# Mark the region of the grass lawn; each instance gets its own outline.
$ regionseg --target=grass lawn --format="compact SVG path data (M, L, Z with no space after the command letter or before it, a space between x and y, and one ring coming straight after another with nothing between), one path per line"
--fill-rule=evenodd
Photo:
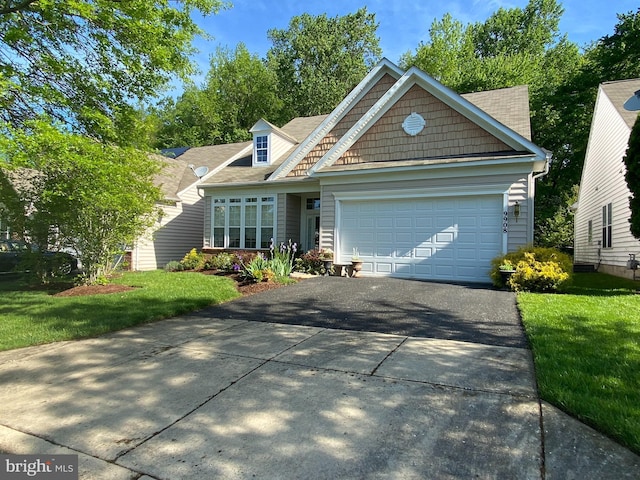
M236 289L233 280L220 276L186 272L172 273L159 270L150 272L125 273L112 282L138 287L131 291L113 294L69 297L56 297L51 294L57 291L33 290L20 281L4 279L0 282L0 351L32 345L94 336L136 325L174 316L211 305L221 303L240 296Z
M542 398L613 438L640 454L640 294L635 293L640 287L640 283L598 273L575 275L574 282L566 294L544 294L522 293L517 296L526 332L532 345L540 394Z

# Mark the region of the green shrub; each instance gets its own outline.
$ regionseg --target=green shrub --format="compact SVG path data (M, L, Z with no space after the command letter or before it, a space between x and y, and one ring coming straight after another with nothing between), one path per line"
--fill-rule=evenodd
M516 251L497 257L492 260L492 267L490 275L494 285L500 288L506 286L503 282L502 276L500 272L500 266L509 263L514 266L516 270L520 262L525 262L532 270L540 269L544 270L544 274L541 270L536 274L544 277L547 273L554 279L549 279L550 284L557 284L558 288L568 285L571 280L573 268L573 262L570 256L554 248L525 246ZM527 254L531 254L535 262L542 264L551 262L556 264L561 272L567 275L566 279L560 281L549 267L544 268L540 265L535 265L527 259ZM530 283L537 283L533 281L532 272L529 272ZM545 283L541 278L538 282L541 285ZM522 272L518 278L521 278L525 276ZM520 290L526 290L524 287ZM525 268L523 264L522 269Z
M170 272L184 271L184 268L181 262L177 261L171 261L164 265L164 270Z
M195 270L202 269L204 265L205 261L205 257L203 253L198 253L194 247L190 252L186 254L184 258L180 262L184 268L184 270Z
M231 272L234 268L234 264L240 263L235 255L230 253L225 252L221 252L210 257L204 264L204 269L209 270L219 270L227 272Z
M304 273L319 275L324 275L326 272L324 265L325 260L322 254L319 250L315 249L307 252L295 260L295 270Z

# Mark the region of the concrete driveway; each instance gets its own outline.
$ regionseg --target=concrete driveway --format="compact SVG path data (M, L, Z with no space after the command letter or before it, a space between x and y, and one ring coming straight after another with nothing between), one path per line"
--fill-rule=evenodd
M519 322L513 294L481 288L387 279L351 279L327 277L313 279L180 317L94 339L35 347L0 354L0 451L8 453L79 454L81 478L128 479L245 479L249 478L316 479L351 478L402 479L447 478L639 478L640 458L537 399L531 354Z

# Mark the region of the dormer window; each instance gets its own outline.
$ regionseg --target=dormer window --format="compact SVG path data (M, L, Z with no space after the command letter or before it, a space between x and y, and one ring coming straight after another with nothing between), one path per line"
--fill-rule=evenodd
M260 135L255 137L255 163L260 164L267 165L269 162L269 155L268 142L269 138L268 135Z
M298 143L297 140L282 130L261 118L250 130L253 135L253 144L252 167L263 167L272 165L280 160L283 153L287 152L293 146Z

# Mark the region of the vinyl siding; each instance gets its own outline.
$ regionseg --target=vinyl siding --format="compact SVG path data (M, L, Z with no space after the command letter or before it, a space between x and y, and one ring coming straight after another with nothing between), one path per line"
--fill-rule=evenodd
M597 98L581 182L577 210L575 218L575 261L580 262L607 265L615 267L625 267L631 253L640 254L640 242L631 235L628 221L630 214L628 198L630 194L624 176L626 170L623 160L631 130L605 93L600 89ZM602 207L612 202L612 248L599 248L598 242L602 240ZM593 227L592 243L588 243L588 223L591 219Z
M465 178L439 178L407 180L394 182L390 181L379 181L367 183L323 185L321 189L321 222L320 243L321 247L335 249L335 240L336 204L335 195L346 192L350 193L363 192L418 190L428 193L429 189L437 189L448 188L457 189L469 187L469 195L474 195L473 191L484 186L504 185L504 190L508 190L509 216L507 250L512 251L530 242L533 236L530 225L529 216L530 212L529 205L533 192L529 192L528 175L518 174L487 173L486 175L481 175ZM513 215L513 206L517 200L522 208L517 223Z
M182 201L174 205L165 205L161 206L163 213L160 223L154 228L149 231L138 240L132 253L132 262L131 269L136 270L152 270L163 267L169 261L182 259L192 248L202 249L202 239L204 212L204 200L199 197L195 188L191 188L182 195Z
M272 164L283 155L290 150L293 145L289 140L283 138L275 133L271 133L270 136L270 160Z

